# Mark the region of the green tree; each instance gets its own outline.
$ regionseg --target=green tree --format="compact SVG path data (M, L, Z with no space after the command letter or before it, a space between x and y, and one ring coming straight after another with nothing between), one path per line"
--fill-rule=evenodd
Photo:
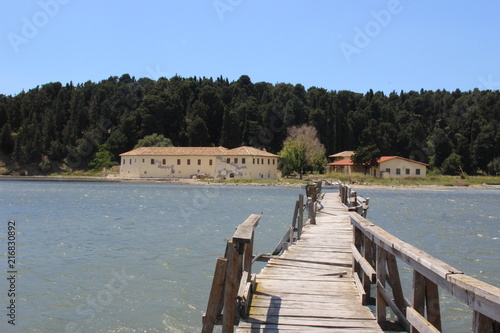
M4 153L8 155L12 153L14 149L15 144L11 134L11 127L10 123L6 123L1 129L0 134L0 148Z
M284 146L279 155L281 159L282 171L284 174L288 174L292 172L298 172L301 180L303 171L307 164L306 155L306 149L304 144L300 142L294 141L289 141L284 143Z
M210 140L209 135L208 128L206 124L202 118L197 115L194 120L190 122L187 128L187 134L189 141L189 146L210 146Z
M374 145L370 145L366 146L358 147L354 153L351 158L354 164L359 165L363 165L365 169L365 175L367 172L370 168L378 166L379 162L378 162L382 155L380 150Z
M300 180L302 179L302 175L305 169L308 168L312 169L313 171L322 169L326 161L325 154L325 149L318 138L317 130L313 126L305 125L299 126L301 127L293 126L288 131L288 137L285 139L282 151L279 153L282 160L282 168L286 173L292 171L299 173Z
M134 149L142 147L172 147L173 145L170 139L156 133L153 133L153 134L146 136L138 141L139 142L135 145Z
M500 157L497 157L492 160L492 161L488 163L488 170L491 174L496 175L499 173L500 173Z
M454 175L460 172L462 162L461 161L461 156L455 153L451 153L444 161L442 164L441 169L443 174L450 175Z
M98 147L98 151L95 154L94 159L91 160L88 165L88 168L94 171L100 171L105 168L110 168L116 164L116 163L113 162L113 155L109 152L107 144L103 144Z

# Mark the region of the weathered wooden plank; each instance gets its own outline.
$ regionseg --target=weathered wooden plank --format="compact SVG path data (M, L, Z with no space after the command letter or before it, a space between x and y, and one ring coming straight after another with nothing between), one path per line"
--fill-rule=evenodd
M402 324L406 331L410 331L410 327L409 323L406 318L405 314L400 310L396 304L391 298L387 292L385 288L380 282L381 281L377 281L377 292L381 294L386 302L397 317L400 323Z
M332 332L332 328L326 327L304 326L285 325L283 324L278 325L274 324L262 324L242 323L240 327L236 332L241 333L275 333L284 332L317 333ZM335 333L365 333L367 332L365 328L338 328L338 327L334 329Z
M252 214L241 224L238 226L233 236L233 242L236 243L250 243L254 229L258 226L258 223L260 219L260 215L254 214Z
M278 324L303 326L327 327L332 328L358 328L371 329L370 332L382 332L375 320L339 318L325 318L309 317L279 316L257 315L251 315L245 322L251 323L262 324L264 321L266 324Z
M348 273L347 271L341 271L336 273L330 273L323 275L312 275L303 273L301 274L293 274L293 276L287 276L283 274L276 274L272 272L268 273L263 273L259 274L259 281L262 283L268 280L272 280L301 281L308 281L312 282L319 281L324 281L328 278L330 279L336 277L340 279L345 279ZM336 280L332 280L333 283Z
M207 307L207 311L203 318L203 322L202 333L208 333L212 332L217 318L220 314L222 310L222 302L224 286L224 282L226 271L227 263L227 259L223 258L218 258L216 264L212 286L210 293Z
M349 297L338 298L334 298L329 295L322 295L324 294L316 295L310 295L310 297L304 297L304 294L299 294L287 293L289 294L282 293L279 295L261 294L253 294L252 305L259 304L260 301L265 302L270 301L275 302L279 302L279 304L286 304L290 302L315 303L321 303L327 306L327 304L331 304L332 302L340 304L344 304L350 302L352 303L352 299Z
M413 328L417 329L419 333L439 333L441 332L437 329L429 322L418 312L413 308L411 307L407 307L406 313L406 317L411 326L413 332Z
M364 273L370 277L371 282L375 282L376 276L377 274L375 270L365 258L361 255L356 247L355 247L353 243L351 247L352 253L352 254L357 263L359 263L359 264L364 272Z
M261 307L252 307L248 316L253 318L260 315L265 316L278 316L301 317L323 318L328 319L335 318L355 320L361 319L374 320L373 314L369 311L360 311L360 306L352 308L348 308L348 307L331 309L327 308L320 309L316 308L315 309L305 308L300 309L288 307L271 307L267 308Z
M452 284L452 290L451 294L467 304L475 311L477 311L489 317L498 322L500 322L500 288L488 284L466 275L460 274L452 274L447 276L447 280Z
M389 280L394 298L394 301L401 313L405 314L407 305L402 289L396 257L392 253L387 253L387 263L389 276Z
M225 280L224 305L223 312L224 313L222 327L224 333L225 332L230 333L234 331L234 320L236 312L236 299L239 285L238 284L239 257L238 252L236 248L236 244L233 244L232 240L228 240L228 249L227 266Z
M426 282L426 301L427 317L429 322L437 329L441 332L441 316L439 298L438 285L427 279Z
M359 278L358 274L355 274L354 276L355 282L360 298L361 304L365 305L367 300L367 293L366 293L363 285Z

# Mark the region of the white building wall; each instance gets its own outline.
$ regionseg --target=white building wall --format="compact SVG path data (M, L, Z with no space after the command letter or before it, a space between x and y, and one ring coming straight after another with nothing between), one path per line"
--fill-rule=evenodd
M156 178L190 178L202 174L208 177L213 177L215 170L215 157L211 156L122 156L122 161L120 173L123 177ZM133 164L129 164L131 159Z
M218 156L215 175L215 178L224 178L228 179L232 178L249 179L277 179L277 175L278 157L266 157L246 156L236 155L234 156Z
M232 178L247 179L277 179L277 175L278 157L257 157L236 155L234 156L121 156L120 175L124 177L137 178L190 178L201 174L211 178L224 178L228 179Z
M415 163L401 159L396 158L382 163L377 167L376 171L376 175L382 177L419 177L426 178L426 166L421 164ZM416 174L419 172L416 170L420 170L420 174ZM397 173L399 169L399 174Z

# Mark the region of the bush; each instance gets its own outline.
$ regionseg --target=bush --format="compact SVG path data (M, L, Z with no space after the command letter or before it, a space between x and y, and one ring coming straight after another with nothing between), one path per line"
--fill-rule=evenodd
M455 174L459 173L461 165L461 156L455 153L452 153L446 158L441 167L443 174L448 175L455 175Z
M11 175L12 173L12 171L7 168L4 167L0 167L0 175L7 176L7 175Z

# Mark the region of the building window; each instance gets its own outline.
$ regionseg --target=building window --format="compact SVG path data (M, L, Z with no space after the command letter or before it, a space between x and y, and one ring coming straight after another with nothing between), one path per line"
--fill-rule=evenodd
M253 158L253 164L255 164L255 158Z
M190 159L187 159L187 165L190 165Z
M177 165L180 165L181 163L181 159L177 159Z
M268 165L270 165L270 159L268 159Z
M229 158L228 157L226 161L229 165L231 163L231 159Z
M154 165L155 164L155 160L153 159L151 159L151 164Z
M386 171L389 175L391 171L390 168L386 168L385 172Z
M260 164L260 159L257 159L257 164Z
M125 158L122 162L122 164L125 164Z
M145 159L142 159L142 163L146 162L145 161Z
M166 165L166 159L163 159L162 162L163 165Z
M242 158L242 164L245 164L246 162L246 158Z
M416 175L420 175L421 174L421 170L420 169L416 169Z
M201 159L198 159L198 165L201 165Z
M132 159L130 159L130 163L128 164L132 164Z
M410 169L406 169L405 171L406 175L410 175Z
M273 159L273 165L275 165L275 161L277 160Z
M238 162L238 158L234 158L234 163L237 164Z
M209 160L209 164L211 167L212 163L212 159Z
M398 168L396 170L396 175L401 175L401 170L402 169Z
M262 157L261 161L261 164L264 164L264 159Z

